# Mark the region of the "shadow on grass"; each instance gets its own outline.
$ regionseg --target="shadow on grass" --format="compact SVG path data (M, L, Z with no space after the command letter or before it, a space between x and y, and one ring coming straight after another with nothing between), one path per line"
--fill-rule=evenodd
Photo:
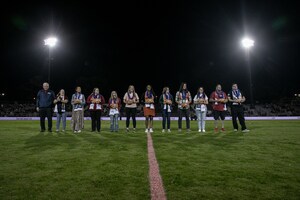
M237 143L243 142L244 140L245 135L241 133L226 132L225 134L223 133L209 133L201 134L192 132L188 134L184 133L177 134L163 135L155 135L153 136L154 142L154 144L161 145L167 145L169 144L178 145L182 148L188 148L191 146L199 146L203 144L214 145L212 146L223 148L221 147L230 146Z
M80 146L85 146L87 143L91 148L92 146L96 147L103 146L101 147L119 146L123 146L142 145L146 146L146 136L139 133L134 134L118 133L112 133L105 131L100 133L96 132L82 131L84 132L75 134L71 132L61 133L62 132L56 133L57 132L49 133L47 132L43 133L39 133L25 140L25 148L34 151L43 151L57 147L63 147L67 149L74 149Z
M52 148L56 146L61 146L66 145L69 149L76 148L76 147L80 141L74 134L70 133L63 133L65 134L59 133L39 133L29 138L25 141L25 148L28 149L35 151L44 151Z
M241 133L225 133L227 134L221 133L215 133L208 135L200 136L200 143L208 144L213 145L219 147L231 146L231 145L245 141L244 140L244 135Z

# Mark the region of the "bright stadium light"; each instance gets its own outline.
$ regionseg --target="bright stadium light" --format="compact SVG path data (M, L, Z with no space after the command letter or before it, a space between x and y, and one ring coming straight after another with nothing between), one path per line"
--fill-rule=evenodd
M57 38L53 37L50 37L44 40L46 46L53 47L55 46L57 42Z
M247 49L252 47L253 45L254 47L254 40L247 38L243 38L245 39L242 39L241 43L243 47Z
M250 54L250 50L252 46L253 48L255 41L247 37L245 37L241 40L241 44L242 46L245 50L246 62L249 72L250 91L250 108L254 108L253 93L253 89L252 78L251 71Z
M44 45L48 46L49 48L48 66L48 82L50 85L50 80L51 64L51 48L55 46L57 42L58 41L56 37L50 37L44 40Z

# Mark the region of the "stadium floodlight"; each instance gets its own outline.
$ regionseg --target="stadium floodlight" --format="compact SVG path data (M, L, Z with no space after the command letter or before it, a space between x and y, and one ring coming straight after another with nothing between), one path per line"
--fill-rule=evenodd
M48 66L48 82L50 85L50 80L51 64L51 48L55 46L57 42L58 41L56 37L50 37L44 40L44 45L48 46L49 48Z
M57 38L53 37L50 37L44 40L46 46L53 47L55 46L57 42Z
M243 38L241 42L242 46L247 49L248 49L254 46L254 40L251 39L246 37L247 38Z
M253 93L253 88L252 79L251 70L250 55L250 51L251 47L253 47L255 42L253 41L255 40L253 40L248 37L244 37L241 41L241 44L242 46L245 50L246 57L246 61L249 72L250 89L250 108L254 108Z

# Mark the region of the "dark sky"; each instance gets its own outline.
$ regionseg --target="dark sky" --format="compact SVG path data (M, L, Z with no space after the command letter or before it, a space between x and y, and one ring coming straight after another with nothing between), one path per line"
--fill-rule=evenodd
M82 86L83 93L87 95L91 93L93 87L98 87L107 99L111 90L116 90L121 97L126 91L129 84L135 85L138 93L143 93L147 84L153 85L155 91L159 94L164 86L169 86L174 94L182 81L187 82L190 91L194 94L199 86L204 86L207 93L213 92L216 83L221 83L225 91L229 90L232 82L237 82L242 90L249 96L249 73L245 59L245 52L240 45L241 38L246 34L255 40L255 45L251 52L250 58L254 91L254 99L271 101L285 96L292 97L294 93L300 93L299 80L300 48L299 13L296 5L289 1L204 1L164 1L104 1L100 1L99 5L92 3L46 3L32 4L28 3L12 5L5 8L1 14L1 68L0 93L5 92L7 100L19 100L32 99L40 88L43 82L47 80L48 70L48 48L43 44L43 40L50 35L55 35L59 40L59 44L52 50L51 71L51 82L50 87L57 93L60 88L64 88L70 97L76 84Z

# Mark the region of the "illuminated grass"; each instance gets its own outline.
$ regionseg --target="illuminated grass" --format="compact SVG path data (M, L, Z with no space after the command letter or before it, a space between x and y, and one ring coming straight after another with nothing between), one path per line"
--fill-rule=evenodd
M76 135L68 131L64 133L39 133L39 121L0 121L0 199L150 199L148 176L147 139L144 130L144 122L138 121L138 129L136 133L125 134L123 129L118 133L109 133L108 128L108 122L103 122L103 128L100 134L90 132L90 121L86 121L86 128L83 133ZM176 131L177 122L172 121L172 133L161 133L161 122L155 121L155 131L153 135L153 141L163 181L168 199L299 199L300 177L300 121L257 121L247 122L251 132L246 135L231 132L231 122L226 122L227 134L220 133L216 134L212 132L212 120L207 123L207 134L201 135L195 131L188 134L184 130L181 134ZM192 121L192 130L197 130L196 123ZM119 126L124 128L124 120Z
M153 138L162 176L168 199L280 199L299 199L300 195L300 125L299 121L253 121L248 123L251 132L245 135L240 132L236 133L229 131L225 134L221 133L216 134L211 131L204 135L194 133L190 134L174 134L166 136L156 134ZM212 130L212 122L210 122L208 129ZM231 127L230 122L227 122L226 127Z

